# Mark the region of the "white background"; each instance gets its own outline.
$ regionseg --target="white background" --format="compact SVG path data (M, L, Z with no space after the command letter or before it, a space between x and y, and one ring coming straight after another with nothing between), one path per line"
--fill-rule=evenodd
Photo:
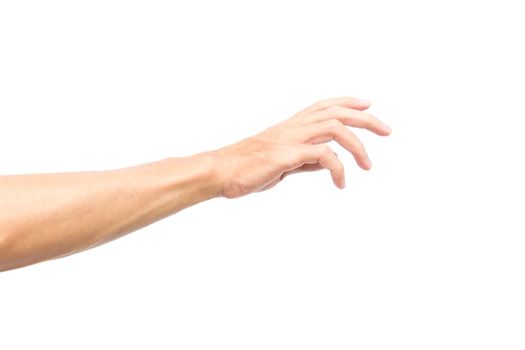
M519 1L281 1L7 1L0 2L0 174L110 169L217 148L258 132L318 100L345 94L372 100L371 112L392 126L393 134L385 139L358 130L375 166L371 172L361 171L337 145L332 145L347 167L347 189L335 189L327 172L291 176L271 191L236 200L217 199L195 206L128 236L88 252L0 274L0 349L93 349L97 348L218 349L523 349L525 345L524 135L525 55L523 51L525 26Z

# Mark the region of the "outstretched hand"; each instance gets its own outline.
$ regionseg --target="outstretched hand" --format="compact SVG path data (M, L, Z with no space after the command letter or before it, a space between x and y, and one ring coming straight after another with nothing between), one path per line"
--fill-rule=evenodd
M315 103L286 120L240 142L215 150L186 157L171 157L158 161L114 170L102 171L0 176L0 272L75 253L108 242L200 202L219 196L234 198L271 188L288 175L299 172L328 169L336 186L343 189L345 182L344 167L340 160L325 143L334 140L351 153L360 167L370 170L371 164L363 145L347 126L364 128L383 136L390 134L390 127L364 111L369 107L369 102L347 97L341 97Z
M286 120L242 141L208 153L218 160L216 169L219 180L221 195L228 198L234 198L271 188L287 176L294 173L326 169L330 170L332 180L337 187L342 189L345 185L344 166L333 151L325 143L334 140L351 153L360 167L366 170L371 169L371 162L362 143L347 126L367 129L382 137L391 134L391 128L365 111L370 106L370 102L350 97L340 97L317 102Z

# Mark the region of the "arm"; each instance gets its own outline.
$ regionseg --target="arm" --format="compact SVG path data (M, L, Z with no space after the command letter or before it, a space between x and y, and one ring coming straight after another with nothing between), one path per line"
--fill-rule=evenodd
M220 149L180 158L170 158L151 163L111 171L0 176L0 272L50 259L66 256L107 242L143 227L192 205L216 197L234 198L271 188L288 175L299 172L328 169L336 186L344 188L344 168L335 154L324 143L335 140L351 153L362 168L370 169L371 164L362 144L346 126L365 128L380 135L389 135L390 128L364 111L370 104L347 96L318 102L284 121L256 135Z

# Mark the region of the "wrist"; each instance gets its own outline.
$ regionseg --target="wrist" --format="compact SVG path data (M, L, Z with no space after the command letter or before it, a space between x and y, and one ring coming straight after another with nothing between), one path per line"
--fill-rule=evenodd
M169 168L169 172L173 175L171 185L173 189L183 193L189 197L188 200L192 202L198 202L208 200L220 196L221 188L219 178L216 173L216 160L211 154L205 153L201 153L190 156L184 157L173 157L163 160Z
M210 152L196 154L188 157L188 161L195 166L195 180L202 196L207 199L210 199L222 196L222 182L218 164L218 159Z
M154 162L123 169L125 176L119 176L123 179L130 179L130 186L134 192L143 195L142 202L154 201L158 218L165 217L195 204L220 196L218 183L214 174L214 159L208 155L197 154L192 156L182 157L170 157Z

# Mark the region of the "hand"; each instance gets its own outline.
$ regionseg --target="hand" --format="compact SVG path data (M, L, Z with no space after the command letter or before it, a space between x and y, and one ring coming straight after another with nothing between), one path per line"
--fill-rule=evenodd
M391 131L390 127L364 111L370 106L370 102L348 97L340 97L318 102L299 112L290 118L259 133L232 145L208 153L217 160L216 173L219 180L220 194L228 198L234 198L271 188L287 176L294 173L324 169L330 170L334 184L341 189L345 186L344 166L333 151L324 143L334 140L351 153L360 167L366 170L371 169L371 162L362 143L347 126L367 129L381 136L388 136Z

